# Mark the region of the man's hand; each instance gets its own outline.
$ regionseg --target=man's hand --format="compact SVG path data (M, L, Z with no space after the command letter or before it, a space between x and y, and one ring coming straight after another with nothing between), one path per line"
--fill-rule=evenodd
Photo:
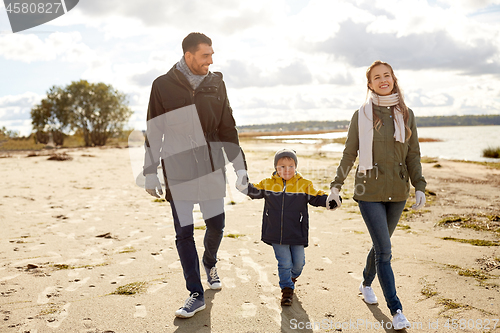
M236 183L235 185L237 189L241 192L243 192L247 190L248 186L248 176L247 171L242 169L243 170L240 170L236 171L237 177Z
M329 210L335 210L341 206L342 204L342 199L340 198L339 191L336 187L332 187L331 190L331 192L327 199L327 204L326 208Z
M426 201L425 194L421 191L416 191L415 193L416 203L410 207L414 210L417 210L421 208L425 205Z
M160 198L160 195L163 195L162 187L158 177L157 174L146 174L145 179L145 188L146 192L155 197Z

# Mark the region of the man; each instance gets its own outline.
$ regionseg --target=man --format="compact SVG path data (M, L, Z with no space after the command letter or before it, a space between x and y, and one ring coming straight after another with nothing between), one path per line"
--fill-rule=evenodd
M146 177L145 188L148 193L157 197L162 194L162 188L156 171L161 161L166 190L166 197L171 207L176 235L176 244L188 290L190 294L183 307L176 311L176 317L188 318L205 308L204 292L200 276L200 266L193 235L193 204L199 204L206 226L204 241L205 249L202 262L206 272L208 285L212 289L221 289L221 283L216 270L217 253L222 237L225 224L224 201L226 186L225 167L226 161L224 153L232 163L237 175L238 186L247 182L246 162L239 144L237 131L221 73L208 71L212 62L212 40L202 33L190 33L182 42L184 56L165 74L159 77L153 82L147 117L146 152L143 173Z

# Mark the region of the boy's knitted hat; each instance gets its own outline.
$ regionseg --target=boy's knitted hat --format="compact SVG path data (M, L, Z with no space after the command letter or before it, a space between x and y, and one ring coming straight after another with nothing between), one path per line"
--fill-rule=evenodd
M275 169L279 160L280 159L284 157L289 157L293 159L295 163L295 167L297 167L298 163L297 157L295 151L290 149L282 149L278 151L277 151L274 158L274 165Z

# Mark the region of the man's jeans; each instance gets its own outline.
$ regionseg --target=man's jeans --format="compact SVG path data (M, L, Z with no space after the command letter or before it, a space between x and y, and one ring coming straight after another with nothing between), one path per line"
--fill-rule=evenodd
M379 282L383 291L385 299L392 315L396 314L398 309L402 310L402 306L399 299L396 294L395 280L390 261L392 257L391 250L391 243L390 238L396 227L405 205L406 201L398 202L373 202L359 201L358 203L363 218L371 237L373 245L367 257L366 265L363 272L363 286L371 286L376 274L378 275Z
M194 202L182 201L176 200L174 205L174 201L170 201L174 222L174 226L176 234L176 246L186 282L186 288L192 293L197 292L200 296L197 298L203 298L204 293L204 289L201 281L199 260L194 239L194 224L189 224L182 227L179 221L178 214L192 214ZM205 220L206 229L204 239L204 246L203 265L208 268L212 268L217 263L217 252L223 236L223 232L225 224L225 216L223 209L223 199L218 199L200 202L200 209L202 213L208 210L212 210L216 205L223 213L209 218Z
M288 287L294 289L294 283L292 282L292 278L296 278L300 275L305 264L305 253L303 245L288 245L272 244L278 264L279 284L281 289Z

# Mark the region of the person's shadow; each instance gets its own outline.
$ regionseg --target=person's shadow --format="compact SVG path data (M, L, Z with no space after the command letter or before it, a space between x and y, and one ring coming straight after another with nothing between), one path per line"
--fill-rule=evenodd
M383 329L387 332L406 332L406 329L396 331L392 327L392 319L391 319L384 314L383 314L378 305L372 305L365 303L365 304L372 313L375 320L372 322L374 323L376 322L381 323L383 322ZM377 327L373 326L373 330L382 328L382 324L381 325ZM370 324L367 328L371 328ZM389 322L391 323L391 324L385 324ZM366 328L366 324L364 327Z
M291 306L282 306L281 317L281 332L308 332L312 333L314 330L306 328L308 323L310 323L309 317L307 313L303 308L296 294L293 294L293 302Z
M221 290L215 290L209 289L204 291L204 295L206 307L205 309L197 313L191 318L175 318L172 324L178 328L173 332L180 333L205 332L211 332L211 312L213 299L215 298L216 293Z

